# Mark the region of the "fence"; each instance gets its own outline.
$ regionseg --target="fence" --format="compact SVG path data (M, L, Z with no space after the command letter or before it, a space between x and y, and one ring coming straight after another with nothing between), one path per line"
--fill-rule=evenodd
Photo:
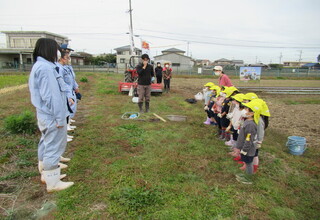
M261 76L263 77L267 76L268 77L320 77L320 69L315 69L293 68L283 68L279 69L263 69ZM213 68L201 68L200 72L198 67L192 67L189 65L181 65L179 66L172 66L173 74L180 75L213 75ZM110 73L108 72L114 73L123 74L126 69L122 68L106 66L88 65L73 65L74 70L77 72L103 72ZM32 64L28 64L18 65L11 67L3 67L0 63L0 73L3 72L13 73L18 72L30 72L31 68L32 68ZM240 67L231 67L224 70L227 75L232 76L239 76L240 71Z

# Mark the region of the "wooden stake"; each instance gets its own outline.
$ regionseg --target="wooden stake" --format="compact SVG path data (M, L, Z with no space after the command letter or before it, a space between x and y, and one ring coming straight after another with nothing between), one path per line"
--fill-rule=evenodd
M167 121L158 115L154 113L152 114L164 122L165 122Z

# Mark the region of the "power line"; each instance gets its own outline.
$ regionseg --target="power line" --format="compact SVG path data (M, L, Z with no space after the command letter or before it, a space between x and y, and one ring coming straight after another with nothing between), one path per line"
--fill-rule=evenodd
M213 36L200 35L190 34L186 33L186 34L179 33L167 32L163 31L159 31L144 29L136 29L138 30L150 32L166 34L173 35L190 36L194 37L207 38L211 38L220 40L224 40L241 42L258 43L278 44L284 44L283 42L274 42L262 41L248 40L236 39L224 38ZM313 45L307 44L303 44L299 43L301 46L302 45L311 46L315 46ZM288 43L286 42L285 44L294 44L294 45L298 44L298 43Z
M207 44L223 46L243 47L250 48L262 48L281 49L320 49L320 45L319 47L303 47L298 46L294 47L282 46L271 46L253 45L244 45L229 43L222 43L214 42L202 41L186 39L180 39L176 38L164 37L152 35L139 35L142 36L162 39L171 40L182 41L186 42L202 44Z

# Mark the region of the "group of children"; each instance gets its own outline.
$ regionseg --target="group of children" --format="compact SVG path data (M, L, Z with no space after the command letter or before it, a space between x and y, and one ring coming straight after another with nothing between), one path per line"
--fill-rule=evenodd
M244 165L239 169L246 170L246 174L240 174L236 175L236 179L240 182L246 184L252 184L251 175L258 171L259 161L258 155L264 138L265 129L269 126L268 125L270 115L268 107L265 101L261 99L254 93L250 93L242 94L235 86L227 87L220 87L211 82L209 82L204 85L205 88L203 92L205 104L204 109L207 114L207 119L203 124L215 126L218 128L217 134L221 140L225 141L225 145L229 146L231 151L229 154L234 157L233 160Z

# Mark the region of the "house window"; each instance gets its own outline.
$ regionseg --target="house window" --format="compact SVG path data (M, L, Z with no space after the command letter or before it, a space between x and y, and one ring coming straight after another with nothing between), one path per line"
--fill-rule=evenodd
M172 66L176 66L179 67L180 65L180 63L172 63Z
M121 58L120 61L120 63L125 63L125 58Z
M31 58L27 58L27 64L31 64L32 63Z

